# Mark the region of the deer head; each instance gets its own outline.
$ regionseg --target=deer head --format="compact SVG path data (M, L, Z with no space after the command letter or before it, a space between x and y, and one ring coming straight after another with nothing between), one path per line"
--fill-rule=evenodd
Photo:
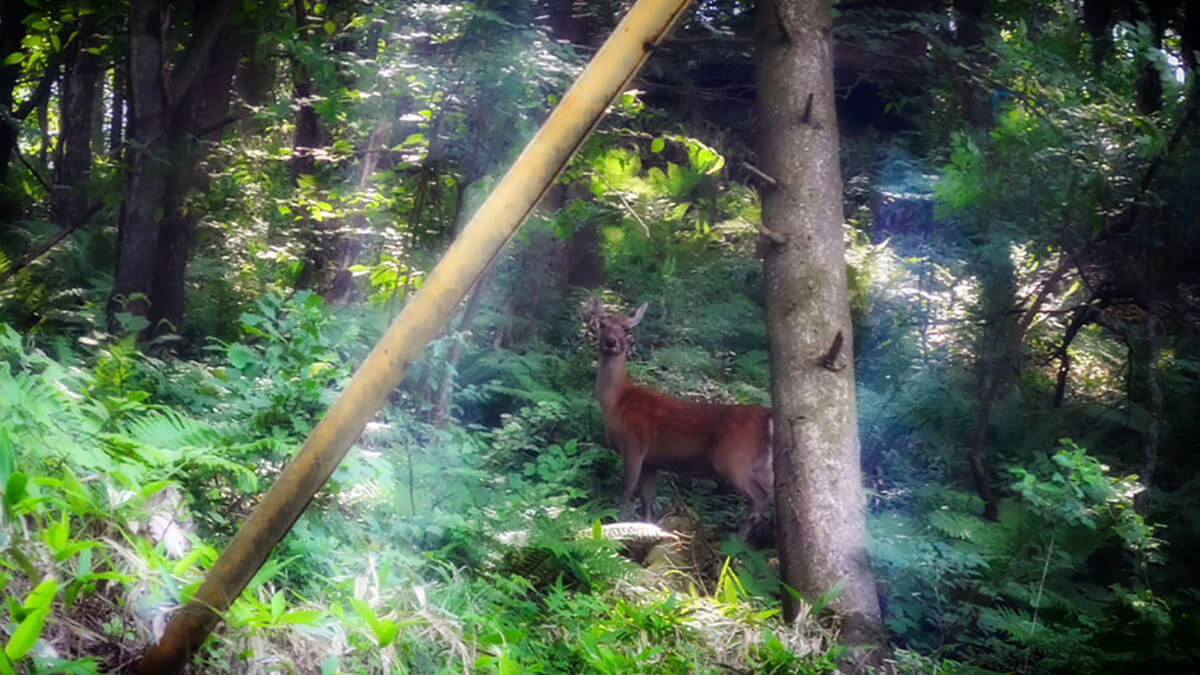
M630 343L630 331L639 324L645 313L648 303L644 303L637 308L632 316L628 316L607 313L598 299L593 297L589 304L589 312L588 325L597 335L599 349L602 356L615 356L623 354L628 350Z

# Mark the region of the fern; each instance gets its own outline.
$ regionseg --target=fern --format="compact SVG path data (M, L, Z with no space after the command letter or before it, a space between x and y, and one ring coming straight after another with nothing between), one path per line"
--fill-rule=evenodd
M146 414L126 421L119 426L120 432L140 444L159 448L184 450L194 447L210 446L219 441L220 436L215 429L206 423L188 418L170 408L158 409Z

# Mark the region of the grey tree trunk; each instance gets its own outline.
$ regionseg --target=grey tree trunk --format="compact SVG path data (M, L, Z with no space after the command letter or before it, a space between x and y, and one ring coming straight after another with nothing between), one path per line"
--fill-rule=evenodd
M774 243L766 247L767 312L775 422L775 483L778 543L783 581L811 601L844 582L830 606L840 618L843 641L850 645L884 645L880 608L865 549L865 502L862 487L855 397L851 321L845 271L842 200L830 37L832 22L830 0L763 0L758 7L757 80L762 169L777 182L763 191L763 223L773 234ZM882 649L856 651L851 668L881 661ZM785 613L794 619L799 605L785 593Z

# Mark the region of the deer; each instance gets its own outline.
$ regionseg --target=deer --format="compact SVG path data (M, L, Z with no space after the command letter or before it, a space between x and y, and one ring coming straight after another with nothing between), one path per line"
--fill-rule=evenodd
M589 325L596 333L599 351L596 394L602 412L606 441L621 456L623 484L619 512L622 521L634 517L634 492L640 496L645 520L657 518L654 500L658 470L722 480L749 499L749 512L738 532L744 541L773 499L773 464L771 448L774 430L771 409L762 406L703 403L679 399L635 385L625 370L632 330L644 317L648 304L644 303L631 315L609 314L594 296L588 308Z

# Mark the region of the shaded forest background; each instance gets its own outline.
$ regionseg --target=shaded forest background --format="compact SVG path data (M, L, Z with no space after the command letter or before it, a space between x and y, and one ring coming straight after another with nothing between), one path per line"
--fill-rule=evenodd
M26 1L4 3L0 23L0 596L0 672L97 672L126 665L198 583L231 533L628 5L606 0L438 2ZM896 667L913 672L1180 672L1200 659L1200 487L1195 446L1200 375L1200 162L1197 84L1200 10L1181 2L1102 0L869 0L836 3L835 58L859 409L872 561ZM198 672L384 672L473 670L506 672L827 671L841 654L818 597L800 622L782 624L771 554L730 537L742 504L713 483L682 480L661 492L670 517L697 535L690 566L651 581L603 540L574 536L615 515L619 469L604 440L593 392L595 345L582 324L585 299L598 292L614 308L650 303L629 368L640 382L689 399L767 404L769 383L758 236L761 191L772 182L756 165L753 4L700 1L586 143L528 224L493 265L242 598L199 659Z

